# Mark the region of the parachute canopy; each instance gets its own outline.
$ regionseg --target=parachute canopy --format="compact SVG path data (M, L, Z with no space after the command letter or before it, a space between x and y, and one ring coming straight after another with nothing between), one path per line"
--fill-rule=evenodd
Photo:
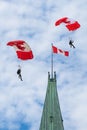
M63 23L64 23L66 27L69 31L73 31L79 28L80 28L80 23L79 25L78 21L72 20L71 19L67 17L62 17L64 18L59 19L55 22L55 26L57 26Z
M11 41L6 44L9 46L13 46L14 47L17 54L17 57L22 60L26 60L31 59L34 57L33 54L33 53L30 47L25 41L21 40L17 40L15 41Z

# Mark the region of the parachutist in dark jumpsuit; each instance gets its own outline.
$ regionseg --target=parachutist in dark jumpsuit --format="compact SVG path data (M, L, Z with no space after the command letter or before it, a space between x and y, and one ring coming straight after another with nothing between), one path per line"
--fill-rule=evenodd
M18 77L19 77L22 82L23 80L21 74L21 69L19 65L19 69L17 71Z
M76 48L75 47L73 44L74 41L70 40L69 43L70 47Z

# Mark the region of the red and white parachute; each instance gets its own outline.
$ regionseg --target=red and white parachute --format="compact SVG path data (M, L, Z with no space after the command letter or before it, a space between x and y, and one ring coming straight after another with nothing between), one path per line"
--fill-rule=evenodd
M14 40L16 41L11 41L6 44L9 46L10 46L14 47L17 54L17 57L22 60L26 60L31 59L34 57L33 54L33 53L30 47L25 41L21 40Z
M59 19L55 22L55 26L57 26L63 23L64 23L66 27L69 31L73 31L79 28L80 28L80 23L79 25L78 21L72 20L71 19L67 17L64 17Z

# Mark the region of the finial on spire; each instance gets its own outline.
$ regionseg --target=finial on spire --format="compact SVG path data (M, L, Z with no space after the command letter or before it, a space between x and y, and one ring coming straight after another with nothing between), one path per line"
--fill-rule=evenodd
M48 81L50 78L50 72L48 72Z
M54 70L54 78L56 81L56 72Z

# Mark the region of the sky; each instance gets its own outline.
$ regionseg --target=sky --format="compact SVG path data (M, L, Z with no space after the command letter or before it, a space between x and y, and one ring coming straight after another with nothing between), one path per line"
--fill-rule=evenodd
M86 14L87 6L87 0L60 0L62 1L47 0L0 0L0 130L39 130L44 101L45 99L46 92L48 80L48 74L51 70L51 43L57 47L63 50L69 51L69 57L66 57L61 54L54 54L53 57L54 66L53 70L56 71L57 79L57 87L60 105L61 110L63 119L64 130L87 130L87 117L86 119L87 111L87 50L87 46L86 42L87 36L87 12ZM33 52L34 56L32 60L23 61L18 59L15 50L11 47L6 45L8 42L14 40L23 40L27 42L30 46ZM72 19L76 20L80 23L81 27L74 32L68 31L64 24L56 27L54 22L63 17L68 17ZM23 81L19 79L16 72L19 64L21 64ZM68 43L70 39L74 40L75 49L70 47Z

